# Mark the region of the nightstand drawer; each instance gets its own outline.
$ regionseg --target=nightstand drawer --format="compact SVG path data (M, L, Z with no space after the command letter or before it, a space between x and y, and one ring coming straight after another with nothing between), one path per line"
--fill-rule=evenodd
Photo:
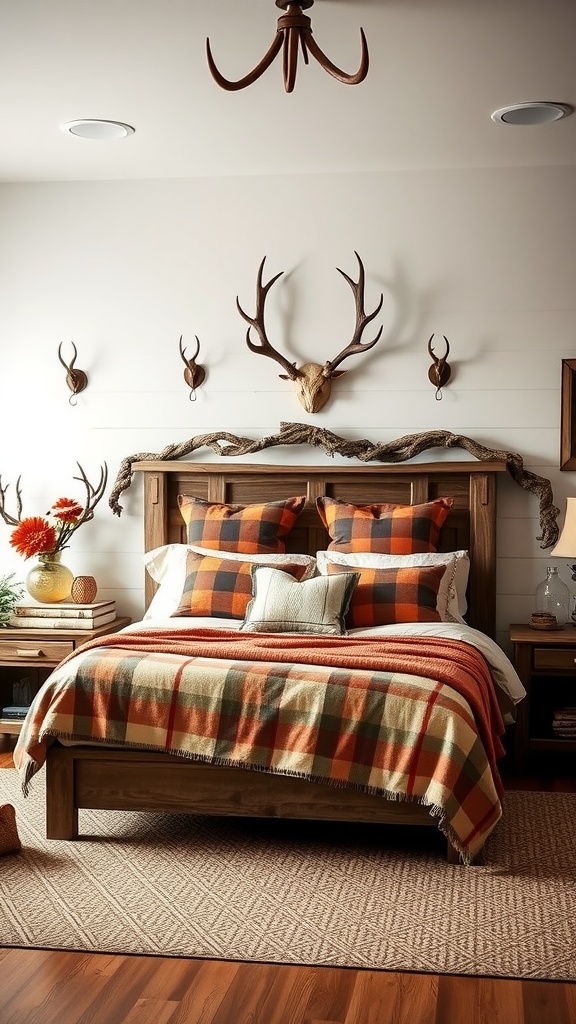
M72 641L59 641L47 639L22 639L0 640L0 661L7 662L17 662L21 659L29 663L38 661L39 663L49 661L57 663L74 650L74 645Z
M576 647L568 648L534 648L534 669L540 671L553 670L572 670L576 671Z

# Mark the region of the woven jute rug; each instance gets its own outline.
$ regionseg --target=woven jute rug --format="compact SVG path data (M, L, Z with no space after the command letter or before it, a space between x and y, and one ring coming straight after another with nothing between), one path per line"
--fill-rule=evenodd
M576 794L514 792L507 794L504 816L488 843L483 866L448 865L437 829L401 829L113 812L81 812L81 831L87 837L74 842L44 840L42 775L35 778L29 798L23 799L14 770L1 770L0 801L14 803L23 851L0 858L0 945L241 960L504 977L576 980Z

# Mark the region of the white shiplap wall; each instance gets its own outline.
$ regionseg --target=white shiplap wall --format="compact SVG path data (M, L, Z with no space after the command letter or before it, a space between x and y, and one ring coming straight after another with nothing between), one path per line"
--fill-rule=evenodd
M0 470L4 484L21 476L26 514L45 512L56 496L79 494L71 480L78 459L93 479L105 459L113 481L122 458L137 451L158 452L165 446L214 429L253 437L276 432L281 421L312 422L346 436L383 441L437 427L465 434L489 446L520 453L529 469L550 479L562 513L566 495L575 492L574 474L559 472L560 360L575 356L576 168L555 167L403 171L308 176L0 185ZM373 352L347 360L348 375L334 384L332 401L316 416L307 416L273 362L251 354L244 343L245 325L235 309L236 294L248 311L253 307L258 263L267 254L267 276L285 270L268 299L267 324L270 338L290 359L323 361L337 353L350 338L354 320L352 294L335 267L356 276L355 248L362 256L367 272L366 306L370 309L384 291L383 336ZM138 483L123 495L124 513L118 520L103 501L93 522L79 531L66 558L72 570L96 575L102 597L115 596L120 611L138 617L142 609L142 509ZM538 545L538 500L505 477L499 491L499 637L504 646L508 621L526 620L548 558ZM453 379L438 402L427 378L427 341L432 332L449 337ZM198 333L208 378L192 404L183 380L177 340L182 332L189 347ZM72 408L56 349L73 341L78 349L77 367L87 371L90 385ZM24 564L8 547L9 528L0 522L0 570L24 573ZM319 453L274 448L261 461L315 462Z

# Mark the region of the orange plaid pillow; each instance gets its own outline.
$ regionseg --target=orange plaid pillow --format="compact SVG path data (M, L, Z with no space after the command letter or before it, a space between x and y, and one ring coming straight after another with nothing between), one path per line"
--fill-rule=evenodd
M345 552L372 552L386 554L409 554L421 552L436 551L440 530L453 505L453 499L444 497L425 503L414 505L373 504L361 506L323 496L317 498L317 509L321 519L331 538L328 548Z
M292 497L285 500L244 506L209 502L189 495L178 495L178 504L187 529L187 543L220 551L231 551L246 554L258 554L285 553L283 538L290 532L302 510L306 500L305 496Z
M360 577L352 595L346 619L346 628L361 628L407 622L437 622L442 620L437 610L437 597L440 584L446 570L445 566L420 566L384 569L367 569L330 563L326 566L329 575L345 572L359 573Z
M247 607L252 595L252 579L251 570L253 563L249 561L227 559L219 556L205 556L189 551L186 560L186 576L182 594L177 610L172 613L172 617L185 616L244 619ZM296 563L282 564L282 571L288 573L299 582L309 571L308 566Z

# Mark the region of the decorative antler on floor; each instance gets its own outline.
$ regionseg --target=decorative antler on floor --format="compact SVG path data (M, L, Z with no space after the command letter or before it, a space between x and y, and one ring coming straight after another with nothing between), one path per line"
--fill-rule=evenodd
M324 428L295 423L280 423L280 433L255 440L238 436L225 432L216 432L197 436L185 442L168 446L159 453L138 453L123 459L109 497L109 504L114 514L121 516L122 507L118 501L120 494L130 486L133 474L132 466L135 462L153 460L164 461L182 458L203 447L211 448L217 455L227 457L253 454L270 447L303 444L320 448L332 457L337 454L349 458L356 458L363 462L376 461L394 463L404 462L431 448L463 448L480 461L500 460L504 462L513 480L523 488L538 496L540 507L541 548L547 548L555 544L559 533L557 521L560 509L554 505L550 481L525 469L522 457L518 454L487 448L471 438L443 430L437 430L404 436L386 444L375 444L367 440L347 440Z

